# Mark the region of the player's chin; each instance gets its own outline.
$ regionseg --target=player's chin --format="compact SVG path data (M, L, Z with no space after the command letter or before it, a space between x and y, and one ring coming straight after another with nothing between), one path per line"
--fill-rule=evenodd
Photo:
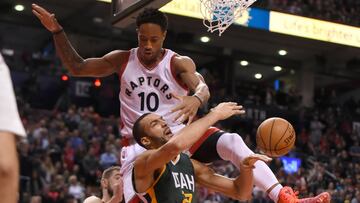
M150 61L155 60L156 56L155 58L154 56L151 52L151 54L144 54L144 57L146 61Z
M165 134L162 138L162 139L164 143L168 142L171 138L170 134Z

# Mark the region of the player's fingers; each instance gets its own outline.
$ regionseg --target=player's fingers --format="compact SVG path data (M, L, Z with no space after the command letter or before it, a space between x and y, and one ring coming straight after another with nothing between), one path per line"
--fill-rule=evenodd
M36 5L35 4L34 8L36 11L43 15L49 16L50 14L47 10L40 6Z
M174 93L171 93L171 94L175 99L182 100L182 97Z
M253 165L256 161L260 160L266 162L268 162L272 160L273 159L265 155L257 154L255 154L250 157L251 161L252 163L253 161Z
M37 12L41 13L40 6L39 6L36 4L32 4L32 9L36 10Z
M37 4L33 3L32 5L32 9L37 10L38 6Z
M246 111L244 110L235 110L235 114L239 115L244 114L245 114Z
M189 117L190 114L187 112L183 114L180 121L178 122L182 123L186 121Z
M192 122L195 116L195 114L191 114L188 119L187 125L190 125Z
M261 160L259 161L270 162L272 159L269 157L254 157L252 160L253 163L256 163L254 162Z
M177 121L181 116L185 114L185 112L186 111L182 110L174 117L173 121Z
M238 110L244 109L243 108L243 106L239 105L237 105L232 108Z
M36 11L37 10L32 10L32 12L37 18L41 19L42 18L41 14Z
M171 113L181 110L183 110L185 106L182 102L181 104L178 105L171 110Z

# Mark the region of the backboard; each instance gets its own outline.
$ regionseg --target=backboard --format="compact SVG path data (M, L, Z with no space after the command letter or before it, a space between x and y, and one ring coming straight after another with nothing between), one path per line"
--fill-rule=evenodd
M115 27L124 28L135 22L136 18L136 17L143 9L148 8L160 8L172 0L112 0L112 23Z

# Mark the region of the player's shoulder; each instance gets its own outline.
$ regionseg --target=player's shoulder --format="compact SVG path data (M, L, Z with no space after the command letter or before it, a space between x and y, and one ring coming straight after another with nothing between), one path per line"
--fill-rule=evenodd
M103 58L111 62L114 66L118 67L124 63L126 63L127 62L129 58L130 52L129 50L115 50L106 54Z
M111 57L115 56L119 57L120 56L124 56L129 55L130 51L131 50L114 50L105 55Z
M135 164L146 160L147 158L148 157L156 151L152 149L148 149L150 150L147 150L142 153L138 156L137 157L135 160L134 164L135 162Z
M179 62L194 61L188 56L180 55L176 53L173 58L173 60L172 58L173 62Z
M192 69L195 68L195 64L193 60L188 56L184 56L176 54L172 59L172 65L175 69L179 70L183 70L184 71L190 69L188 68Z
M91 197L87 197L84 201L83 203L102 203L102 200L99 198L95 196L89 196Z

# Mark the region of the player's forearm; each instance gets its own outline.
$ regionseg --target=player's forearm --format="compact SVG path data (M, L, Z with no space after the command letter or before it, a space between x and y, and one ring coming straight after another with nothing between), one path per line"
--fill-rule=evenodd
M84 59L80 56L72 46L67 37L64 31L61 32L56 34L53 34L53 37L56 48L57 53L61 60L64 66L69 70L72 75L79 75L79 71L80 67L84 63Z
M175 147L176 149L179 153L191 147L195 142L199 140L208 129L210 127L216 123L219 119L216 113L211 112L204 117L196 121L182 129L178 134L171 139L168 143Z
M201 75L202 74L196 73L197 77L199 77L199 81L200 80L194 91L194 95L200 99L202 104L203 105L207 103L210 97L210 94L209 89L204 79Z
M209 97L210 99L210 94L208 86L204 83L202 82L201 81L197 87L196 87L194 95L195 96L199 98L201 102L201 105L205 105L208 101Z
M243 201L250 200L252 195L253 183L253 169L251 168L245 168L241 167L240 170L240 175L234 180L235 188L236 186L237 196L236 194L237 199Z

